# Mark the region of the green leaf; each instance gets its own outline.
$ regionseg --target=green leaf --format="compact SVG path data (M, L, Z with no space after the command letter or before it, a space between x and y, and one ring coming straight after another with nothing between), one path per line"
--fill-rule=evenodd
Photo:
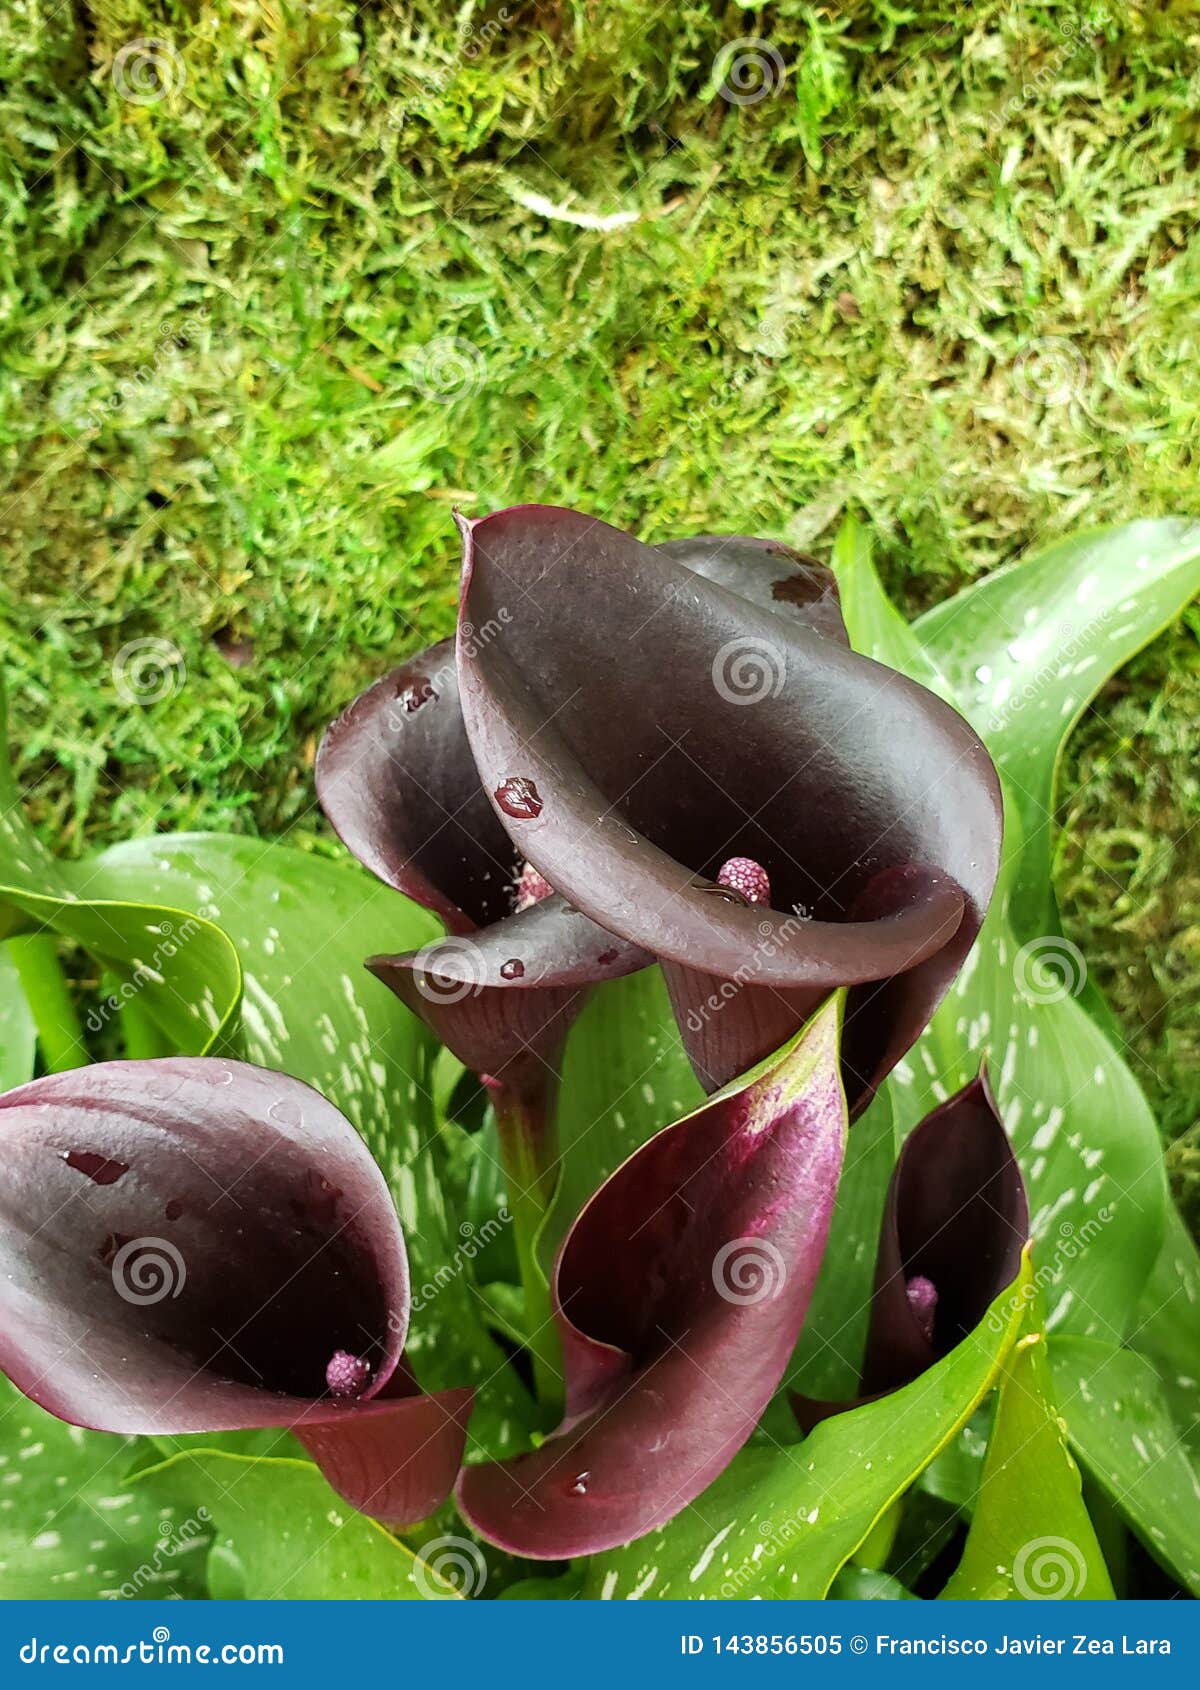
M1045 1334L1038 1332L1021 1337L1008 1360L971 1525L960 1564L941 1594L943 1599L1011 1600L1112 1598L1113 1593L1103 1556L1083 1500L1080 1476L1068 1450L1053 1403L1053 1388L1047 1371Z
M1152 1361L1176 1425L1200 1462L1200 1252L1172 1203L1169 1208L1166 1238L1140 1304L1136 1323L1128 1338L1131 1347Z
M1022 939L1055 934L1059 930L1051 879L1051 836L1057 772L1064 743L1086 706L1108 678L1177 617L1200 588L1200 523L1170 519L1138 522L1068 538L1030 559L1014 562L931 609L914 628L929 657L947 677L960 706L988 746L1007 781L1023 825L1025 848L1013 892L1012 921Z
M1056 1390L1071 1443L1078 1457L1144 1545L1194 1596L1200 1594L1200 1471L1175 1426L1161 1383L1148 1360L1130 1350L1080 1338L1053 1338L1048 1352Z
M0 1374L0 1600L191 1596L204 1595L204 1559L212 1528L203 1511L181 1506L151 1485L139 1491L125 1479L138 1442L65 1425L26 1399Z
M177 1509L208 1508L214 1523L211 1594L249 1599L384 1599L389 1600L454 1598L458 1593L436 1569L376 1523L350 1508L326 1483L315 1465L303 1460L244 1457L210 1450L176 1456L137 1475L135 1486L149 1483L175 1499Z
M801 1599L824 1597L841 1568L934 1456L955 1436L994 1381L1021 1325L1030 1268L1026 1260L1021 1278L995 1301L985 1320L946 1357L902 1390L822 1422L802 1444L786 1448L744 1450L713 1485L663 1529L627 1547L592 1558L586 1569L584 1595L593 1598L643 1596L655 1599L708 1597Z
M1029 1188L1041 1287L1050 1305L1049 1328L1117 1341L1124 1335L1160 1249L1169 1205L1157 1126L1138 1084L1108 1037L1070 993L1086 973L1081 956L1046 929L1050 948L1021 948L1007 913L1018 865L1022 860L1021 815L1006 786L1006 853L995 895L978 942L924 1036L887 1082L902 1134L975 1075L986 1056L1001 1113ZM927 682L930 659L883 595L864 536L853 534L841 544L840 577L852 640L864 643L870 656ZM1058 959L1069 972L1062 984L1044 977L1038 966Z
M6 944L0 940L0 1092L14 1088L33 1077L36 1058L36 1028L17 971Z
M543 1265L548 1268L559 1243L584 1204L612 1172L659 1129L698 1108L704 1096L679 1039L660 969L654 967L593 988L567 1042L558 1113L559 1179L554 1202L541 1231L540 1250Z

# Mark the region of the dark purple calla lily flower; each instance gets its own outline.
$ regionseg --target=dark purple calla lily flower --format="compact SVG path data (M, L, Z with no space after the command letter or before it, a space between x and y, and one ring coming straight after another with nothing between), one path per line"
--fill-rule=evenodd
M999 1294L1016 1279L1030 1230L1028 1202L1023 1179L985 1074L980 1076L923 1119L905 1141L891 1179L882 1222L862 1387L870 1395L896 1389L928 1368L973 1330Z
M421 1395L403 1358L410 1303L405 1244L384 1179L349 1122L323 1096L289 1077L223 1059L170 1058L106 1063L35 1080L0 1097L0 1133L6 1176L0 1207L0 1367L29 1398L65 1421L118 1433L167 1434L280 1426L290 1428L314 1456L331 1485L356 1508L394 1526L425 1519L446 1498L460 1465L473 1392L468 1389Z
M984 1073L927 1116L907 1137L893 1172L882 1218L871 1311L859 1397L852 1403L819 1402L793 1395L793 1407L806 1431L823 1418L906 1385L954 1348L981 1321L996 1298L1016 1279L1030 1230L1028 1203L1023 1178Z
M585 1206L560 1249L553 1280L554 1314L562 1344L567 1392L564 1424L536 1451L505 1462L464 1469L457 1494L463 1514L485 1538L518 1555L551 1560L592 1553L638 1538L673 1517L722 1471L748 1437L781 1379L806 1312L824 1248L844 1150L847 1116L838 1063L838 1002L831 1002L781 1055L695 1113L658 1133L618 1169Z
M975 939L996 878L1002 824L999 786L987 751L961 717L923 687L847 649L836 600L816 567L764 542L711 537L654 548L578 512L528 505L466 524L461 622L496 630L487 642L459 640L458 666L465 731L495 813L520 855L587 917L662 961L683 1038L701 1080L712 1090L778 1047L833 988L852 986L843 1059L852 1101L858 1109L923 1028Z

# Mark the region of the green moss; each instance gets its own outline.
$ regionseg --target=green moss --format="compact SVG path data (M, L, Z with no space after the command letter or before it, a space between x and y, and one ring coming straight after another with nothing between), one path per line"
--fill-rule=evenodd
M579 505L652 536L715 527L827 541L832 496L861 506L880 532L889 585L911 611L1029 547L1087 523L1200 508L1195 471L1200 375L1193 330L1200 288L1195 209L1197 16L1187 4L780 4L767 12L694 0L435 5L331 0L11 0L0 21L2 456L3 597L22 773L44 834L68 852L130 832L196 826L317 834L309 767L320 727L375 671L451 627L456 548L450 513L534 498ZM1186 630L1164 638L1113 687L1077 736L1067 773L1063 895L1176 1130L1197 1110L1196 803L1187 745L1199 712L1194 637ZM788 74L780 89L740 106L717 93L713 66L726 43L765 30ZM122 699L111 666L131 641L170 641L172 683L153 704ZM126 98L145 39L161 40L162 99ZM631 216L607 231L567 221L578 212ZM1115 917L1107 876L1115 861L1128 895ZM221 652L253 648L244 668Z

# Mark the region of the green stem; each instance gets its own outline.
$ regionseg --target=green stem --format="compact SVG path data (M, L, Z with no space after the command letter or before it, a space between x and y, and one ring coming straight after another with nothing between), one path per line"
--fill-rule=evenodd
M62 1072L87 1065L89 1060L82 1028L59 960L54 936L45 933L16 936L9 941L9 949L35 1023L43 1066L48 1073Z
M524 1300L525 1323L538 1400L559 1409L563 1398L561 1350L551 1310L548 1282L537 1259L537 1236L553 1199L556 1182L554 1116L557 1094L557 1075L535 1056L508 1063L502 1077L489 1081Z

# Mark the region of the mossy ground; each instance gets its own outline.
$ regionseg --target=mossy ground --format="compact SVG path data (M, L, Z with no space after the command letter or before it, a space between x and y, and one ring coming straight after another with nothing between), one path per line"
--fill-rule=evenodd
M839 499L866 513L879 534L888 586L911 612L1021 551L1081 525L1169 512L1198 513L1200 19L1192 3L743 5L619 0L443 6L424 0L9 0L0 19L3 538L15 738L38 825L62 851L157 827L319 832L309 775L320 728L369 676L452 626L456 544L449 513L538 499L580 506L652 537L705 528L773 533L822 548ZM1113 682L1074 739L1065 773L1060 885L1069 924L1116 1003L1168 1131L1180 1134L1200 1111L1200 791L1192 763L1200 705L1200 620L1193 614ZM721 98L713 65L725 43L764 37L787 70L782 86L751 104ZM182 659L158 703L125 703L114 689L113 658L137 639L170 641ZM579 215L627 218L604 230L569 221Z

